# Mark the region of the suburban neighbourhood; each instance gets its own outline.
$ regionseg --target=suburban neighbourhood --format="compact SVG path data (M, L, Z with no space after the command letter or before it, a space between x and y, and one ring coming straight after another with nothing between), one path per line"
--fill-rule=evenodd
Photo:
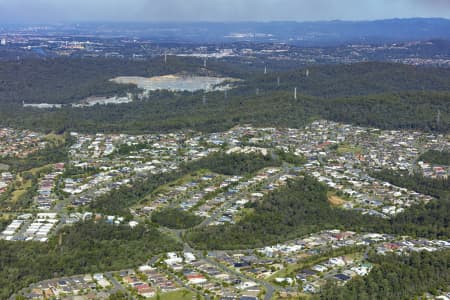
M359 234L340 230L329 230L284 243L257 249L248 249L240 251L210 251L204 253L190 249L182 253L169 252L162 256L149 258L148 264L131 269L94 274L86 274L64 278L49 280L33 284L20 292L28 299L106 299L117 291L124 291L135 297L154 299L160 296L177 293L192 294L194 299L277 299L282 298L291 299L299 296L318 293L328 280L332 280L341 285L358 276L367 276L373 267L365 258L367 251L373 250L380 254L393 253L402 254L424 251L431 252L450 248L450 241L417 239L374 233ZM346 249L342 255L335 255L339 250Z
M89 220L117 225L124 224L133 228L138 224L150 219L153 213L166 208L174 208L193 213L204 220L198 226L212 226L236 222L247 211L246 204L258 200L303 174L311 175L330 188L329 203L340 209L355 210L363 214L388 219L415 204L430 202L433 197L393 185L373 177L373 171L389 168L432 178L447 178L450 173L450 166L432 164L418 158L428 150L450 150L449 136L406 131L380 130L325 121L316 121L302 129L282 128L257 128L250 126L237 126L225 132L205 134L192 131L163 134L133 135L88 134L70 133L74 141L69 150L70 161L50 165L40 171L36 178L31 202L19 212L9 211L10 223L0 234L0 238L10 241L35 241L44 243L62 227ZM288 298L318 293L327 281L332 280L343 285L356 276L364 276L370 273L373 266L365 259L369 250L380 254L425 251L429 252L450 248L450 241L428 240L374 233L356 233L336 229L313 234L286 243L239 251L198 251L185 244L185 251L180 253L172 252L148 259L148 264L126 270L111 270L107 273L85 274L35 283L19 293L29 299L106 299L118 290L138 297L156 299L162 295L183 294L202 299L255 299ZM224 175L205 170L190 174L159 188L142 202L130 208L131 220L119 215L103 215L89 210L89 204L98 197L150 174L156 175L178 170L185 163L198 160L216 152L272 155L277 151L288 152L306 161L300 165L284 163L281 167L267 167L249 176ZM2 155L22 157L46 147L46 136L28 131L17 131L5 128L1 130L3 138ZM24 174L6 169L1 174L0 191L13 191L22 185L13 184ZM176 236L180 231L172 230Z

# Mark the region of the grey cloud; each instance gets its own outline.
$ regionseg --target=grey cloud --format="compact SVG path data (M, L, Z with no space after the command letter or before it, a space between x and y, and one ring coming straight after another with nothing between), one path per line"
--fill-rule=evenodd
M47 22L70 21L194 21L232 21L255 20L259 21L278 20L293 20L297 21L343 19L351 20L414 17L418 16L429 17L450 17L450 4L450 0L0 0L0 22Z

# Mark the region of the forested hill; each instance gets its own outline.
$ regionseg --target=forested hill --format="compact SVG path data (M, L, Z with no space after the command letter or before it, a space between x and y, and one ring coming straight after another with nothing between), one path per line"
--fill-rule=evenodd
M407 65L389 63L373 62L366 63L360 63L344 65L318 65L306 68L305 67L279 72L274 71L264 75L262 72L256 76L249 79L246 84L248 86L253 86L257 87L261 90L292 90L295 86L301 94L327 98L334 98L348 96L368 95L372 94L396 92L434 90L435 91L450 91L450 68L418 67ZM278 78L280 78L280 84L278 87Z
M98 59L77 59L34 60L19 62L8 62L0 65L0 126L13 126L45 131L63 132L69 130L84 132L124 132L135 133L176 130L188 128L207 132L223 130L240 123L248 123L259 126L301 127L312 119L322 118L336 121L390 129L411 129L448 132L450 128L450 69L417 67L384 63L362 63L350 65L316 66L306 69L294 64L288 69L285 63L278 65L274 62L268 65L268 73L264 75L264 65L248 65L215 61L208 62L208 69L204 69L202 61L194 58L169 57L167 65L159 58L145 62ZM108 81L112 77L123 75L147 76L176 73L183 71L198 74L213 74L236 77L242 79L238 87L228 92L227 98L222 92L208 93L204 102L202 92L173 93L165 91L152 92L147 99L127 104L89 107L85 108L41 109L22 108L22 102L70 103L93 95L111 95L137 91L135 86L114 84ZM298 97L294 99L294 87L297 87Z
M17 105L1 105L0 116L0 125L28 128L36 130L62 132L69 130L81 132L120 132L137 133L170 131L188 128L205 132L214 132L226 130L237 124L252 124L256 126L301 127L313 119L322 118L347 123L390 129L410 129L430 131L450 132L450 113L449 108L450 92L426 92L386 94L333 99L299 96L296 101L291 93L278 92L257 96L230 96L226 99L222 93L213 93L208 95L205 104L202 103L202 93L181 93L174 95L168 92L152 93L149 100L120 105L98 106L81 109L66 108L49 110L25 109ZM436 121L439 110L441 114L440 123Z
M309 76L307 78L305 68L295 63L287 67L285 63L273 61L268 63L268 74L263 74L264 67L261 63L244 64L210 61L207 70L203 68L203 61L193 58L169 57L167 65L160 56L148 61L139 61L112 59L83 59L61 58L43 60L31 59L20 61L5 61L0 66L0 102L19 103L23 101L30 103L68 103L78 101L90 96L107 96L136 91L136 87L129 85L121 85L110 82L109 79L118 76L153 76L185 72L199 74L210 73L220 75L237 77L244 80L240 89L241 93L257 88L263 91L290 91L297 86L299 93L321 97L330 98L392 92L426 90L442 91L450 89L450 69L418 67L396 64L375 62L346 65L327 65L308 67Z
M69 103L81 100L90 96L110 96L136 90L135 86L121 85L110 82L109 79L118 76L152 76L176 73L181 71L198 72L202 63L196 59L171 57L168 64L164 64L161 58L150 60L145 62L128 60L95 58L91 59L58 58L50 59L33 59L5 61L0 64L0 102L31 103Z

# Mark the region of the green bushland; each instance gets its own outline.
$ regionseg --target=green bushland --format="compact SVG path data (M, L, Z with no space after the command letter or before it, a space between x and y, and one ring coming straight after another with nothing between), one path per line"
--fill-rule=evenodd
M426 251L418 252L412 252L408 255L399 255L395 254L381 255L369 254L369 261L375 265L373 269L366 277L357 277L349 282L345 285L340 287L333 284L329 284L324 287L320 295L312 298L317 299L375 299L415 299L427 293L436 296L448 290L448 284L450 281L450 270L449 266L450 256L450 250L431 252Z
M96 223L92 222L78 223L73 226L64 227L58 235L50 239L48 243L32 242L14 242L0 241L0 299L5 299L12 294L32 283L45 279L80 274L116 270L137 266L146 262L151 256L168 251L181 251L182 246L150 225L141 224L132 229L125 225L112 225L101 221ZM62 243L58 244L61 236Z
M152 213L151 218L152 222L154 222L160 225L173 229L185 229L193 227L201 223L203 218L196 215L190 212L184 211L180 209L174 208L166 208Z
M274 244L299 237L310 233L333 228L366 232L379 232L430 238L448 239L450 237L449 218L448 213L450 205L448 199L437 199L427 204L416 205L388 220L373 216L363 215L356 211L337 208L330 205L327 198L328 188L312 177L306 175L296 180L289 181L286 186L268 194L262 200L248 204L247 207L253 209L253 213L247 215L235 224L231 224L198 228L188 231L187 238L192 244L201 249L243 249L259 247L270 244Z
M423 154L418 159L428 163L440 165L450 165L450 152L448 151L429 150Z
M410 129L449 132L450 121L449 100L450 72L449 68L428 68L376 62L345 65L326 65L311 67L309 77L304 76L304 67L293 63L289 70L273 61L272 72L263 77L254 66L217 61L211 61L207 70L201 69L201 61L189 58L172 58L167 66L159 59L142 62L134 62L119 60L92 59L78 60L60 58L46 61L32 60L21 63L7 62L0 70L0 125L30 128L36 130L59 132L70 131L97 133L102 132L142 133L168 131L188 128L205 132L215 132L227 129L238 124L252 124L257 126L302 127L312 119L322 118L330 120L389 129ZM108 82L109 78L120 75L147 76L184 72L195 74L234 76L242 80L235 89L229 91L226 98L222 92L208 92L206 105L202 100L204 92L182 92L154 91L141 101L119 105L100 105L85 108L39 109L21 108L22 100L69 103L93 95L119 94L127 91L138 93L135 89ZM298 87L298 100L293 99L294 87ZM281 86L276 85L278 76L281 80ZM439 124L436 119L439 111L441 116ZM260 92L255 95L256 88Z
M226 175L246 175L269 166L277 166L281 164L281 161L270 156L265 156L258 154L226 154L221 152L219 153L214 153L206 157L199 160L183 164L178 170L164 174L152 175L142 179L137 179L130 185L121 187L95 199L90 207L95 211L115 215L126 215L130 216L129 208L139 203L144 200L146 196L150 194L160 186L167 184L186 175L202 169L207 169L213 172L220 173Z

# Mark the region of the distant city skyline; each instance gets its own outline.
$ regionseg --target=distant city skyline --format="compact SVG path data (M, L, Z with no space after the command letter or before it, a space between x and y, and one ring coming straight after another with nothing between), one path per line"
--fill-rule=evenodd
M450 18L450 0L88 0L0 0L0 23L46 23L69 22L135 22L210 21L230 22L245 21L309 21L332 20L371 20L396 18L433 17Z

